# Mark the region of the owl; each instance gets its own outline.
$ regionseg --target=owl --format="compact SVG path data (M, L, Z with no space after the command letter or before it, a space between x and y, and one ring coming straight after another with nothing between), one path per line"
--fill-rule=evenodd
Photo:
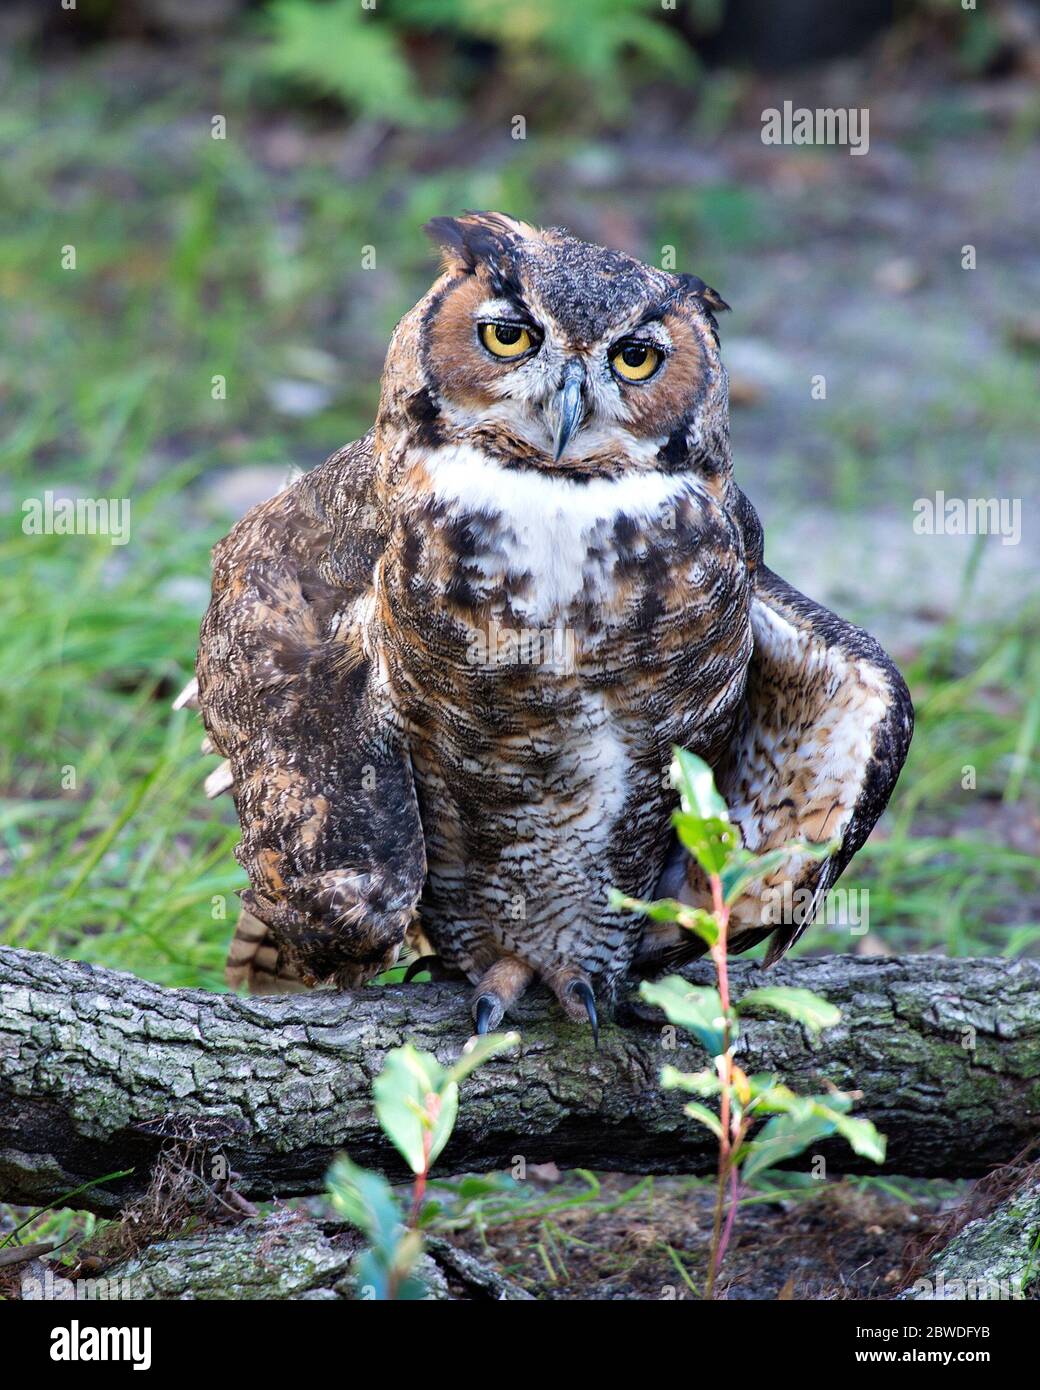
M737 905L730 927L736 952L770 936L770 963L797 939L887 803L912 737L912 707L902 677L874 639L799 593L764 565L762 528L731 472L727 388L715 315L729 306L706 283L499 213L471 213L428 225L443 254L442 274L396 328L387 353L375 429L248 514L215 549L212 600L202 624L196 681L182 699L201 708L209 749L225 759L207 787L232 792L243 832L237 855L250 880L227 968L230 984L356 987L393 965L406 943L440 972L469 980L477 1032L496 1028L529 985L546 985L567 1017L593 1025L625 976L674 964L699 948L679 930L614 908L610 889L641 899L667 894L710 906L706 883L676 841L668 769L675 744L708 761L748 848L758 852L794 841L838 842L831 859L792 856ZM780 888L792 909L769 915Z

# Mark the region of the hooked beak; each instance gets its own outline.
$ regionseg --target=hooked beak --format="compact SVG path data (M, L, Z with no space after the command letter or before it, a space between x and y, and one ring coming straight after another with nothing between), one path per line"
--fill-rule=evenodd
M558 423L555 439L554 461L559 461L569 441L584 415L583 389L585 377L584 368L581 362L572 358L565 366L561 388L557 397Z

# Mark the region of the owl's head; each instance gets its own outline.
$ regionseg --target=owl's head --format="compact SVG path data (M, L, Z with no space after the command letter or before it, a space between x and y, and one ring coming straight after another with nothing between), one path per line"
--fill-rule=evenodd
M728 470L727 376L720 360L715 313L729 306L696 276L669 273L646 265L625 254L580 241L557 227L543 230L499 213L468 213L459 218L435 218L425 229L442 247L445 272L400 326L389 355L381 418L409 420L413 436L428 447L469 442L510 467L527 467L577 478L653 469L677 472L696 467L713 476Z

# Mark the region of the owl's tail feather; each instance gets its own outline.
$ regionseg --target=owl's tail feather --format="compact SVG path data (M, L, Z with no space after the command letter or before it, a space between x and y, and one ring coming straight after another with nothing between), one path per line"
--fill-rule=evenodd
M230 944L225 970L225 981L232 990L238 991L244 983L249 994L262 995L305 991L307 987L295 972L281 959L279 951L270 938L270 928L243 908Z

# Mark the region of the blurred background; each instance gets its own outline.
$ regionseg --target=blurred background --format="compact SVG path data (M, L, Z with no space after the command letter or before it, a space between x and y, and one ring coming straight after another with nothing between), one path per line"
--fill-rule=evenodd
M1018 955L1040 952L1037 739L1040 728L1040 603L1034 494L1040 361L1040 11L1024 0L989 0L975 12L955 1L602 0L271 0L78 0L76 6L6 3L0 16L0 422L3 468L0 484L0 941L124 968L168 984L217 987L243 877L231 854L238 832L229 800L206 802L198 720L169 702L191 673L212 545L246 509L371 425L388 334L436 273L422 222L469 207L500 209L580 235L704 277L734 306L720 327L732 379L734 468L766 524L767 560L797 586L875 631L907 672L919 710L918 736L892 806L843 885L869 892L869 933L852 935L840 921L807 934L802 949ZM784 105L869 108L869 151L762 143L762 113ZM1021 539L916 534L913 503L941 491L951 498L1022 499ZM131 499L130 538L23 533L24 501L60 497Z

